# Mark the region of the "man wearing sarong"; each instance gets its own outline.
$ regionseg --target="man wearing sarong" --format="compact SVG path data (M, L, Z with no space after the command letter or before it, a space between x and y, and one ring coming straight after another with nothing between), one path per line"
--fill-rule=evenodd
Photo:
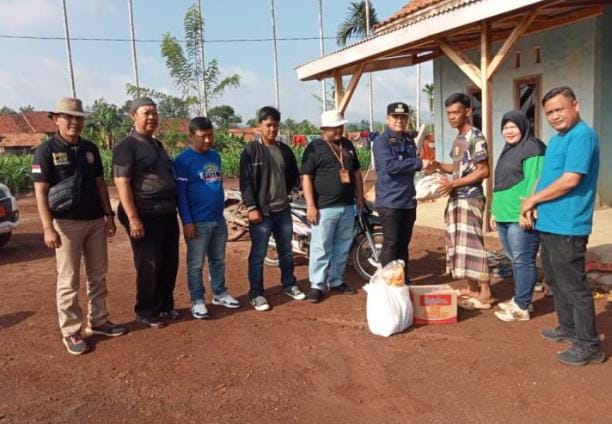
M482 231L485 202L482 181L489 176L488 154L486 141L481 131L472 125L471 120L472 111L470 98L462 93L456 93L446 99L445 104L448 122L458 133L451 150L452 163L445 164L433 161L428 168L452 175L453 179L444 179L438 190L441 195L450 195L445 213L446 235L446 272L451 274L456 279L467 279L469 287L461 290L464 297L458 304L465 309L489 309L493 300L491 295L488 263Z

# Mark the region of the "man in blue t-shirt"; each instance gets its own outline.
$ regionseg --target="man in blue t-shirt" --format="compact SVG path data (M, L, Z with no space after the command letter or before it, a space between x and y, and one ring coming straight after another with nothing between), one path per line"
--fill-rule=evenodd
M227 238L227 226L223 216L224 202L224 194L220 154L213 149L214 133L211 121L205 117L195 117L189 123L190 146L176 157L174 166L177 181L178 207L183 226L183 231L187 246L187 262L188 286L192 303L191 313L197 320L210 317L204 301L205 288L203 284L202 273L204 258L208 257L210 280L214 295L211 303L229 308L240 308L240 303L228 293L225 284L225 250Z
M592 230L592 222L599 165L599 143L597 133L580 119L578 102L572 88L565 86L552 89L544 97L542 102L548 122L558 132L548 143L542 173L534 195L524 200L521 213L527 218L532 219L537 207L537 220L535 228L541 233L541 256L546 280L554 288L554 302L559 324L556 328L543 330L542 334L546 339L557 342L561 341L573 343L570 349L557 355L558 360L564 364L577 366L603 362L605 358L596 329L593 297L585 274L585 257L588 238Z

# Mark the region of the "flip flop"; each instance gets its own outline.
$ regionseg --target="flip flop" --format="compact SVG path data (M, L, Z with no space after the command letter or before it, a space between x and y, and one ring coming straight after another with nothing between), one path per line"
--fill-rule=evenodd
M483 303L475 297L469 297L464 299L460 299L458 302L458 306L465 310L486 310L491 309L492 305L488 303Z

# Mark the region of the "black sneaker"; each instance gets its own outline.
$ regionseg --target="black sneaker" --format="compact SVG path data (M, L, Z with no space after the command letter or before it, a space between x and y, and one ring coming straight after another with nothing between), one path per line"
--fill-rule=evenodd
M307 300L312 303L316 303L320 302L323 298L324 296L324 292L318 289L312 288L311 288L307 296Z
M350 286L349 286L344 283L340 285L335 287L331 287L330 290L332 293L339 294L344 294L353 295L357 293L357 290Z
M160 314L160 318L166 320L171 320L175 321L180 319L181 317L180 313L175 309L172 309L168 311L162 311Z
M101 335L105 336L114 337L123 335L128 332L127 328L117 325L113 324L111 321L107 321L107 322L100 326L93 327L89 326L85 329L86 335Z
M159 329L164 327L168 324L158 317L151 317L147 318L141 317L137 315L136 318L137 321L152 328L154 328Z
M557 354L557 360L565 365L576 366L583 366L589 364L589 363L600 364L604 362L606 358L605 353L598 349L594 350L589 350L581 346L574 345L569 350Z
M69 336L63 337L62 341L66 347L69 353L73 355L80 355L85 353L90 350L87 344L79 334L74 334Z
M546 339L553 342L576 343L577 340L575 335L570 335L565 333L558 327L554 328L545 329L541 330L541 335Z

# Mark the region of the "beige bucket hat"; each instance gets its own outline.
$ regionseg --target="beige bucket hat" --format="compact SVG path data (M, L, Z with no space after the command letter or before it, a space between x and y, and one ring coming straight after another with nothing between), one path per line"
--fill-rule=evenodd
M89 115L89 113L85 112L82 105L82 100L76 98L65 97L58 99L53 110L48 113L50 117L55 114L63 114L81 117L85 117Z

